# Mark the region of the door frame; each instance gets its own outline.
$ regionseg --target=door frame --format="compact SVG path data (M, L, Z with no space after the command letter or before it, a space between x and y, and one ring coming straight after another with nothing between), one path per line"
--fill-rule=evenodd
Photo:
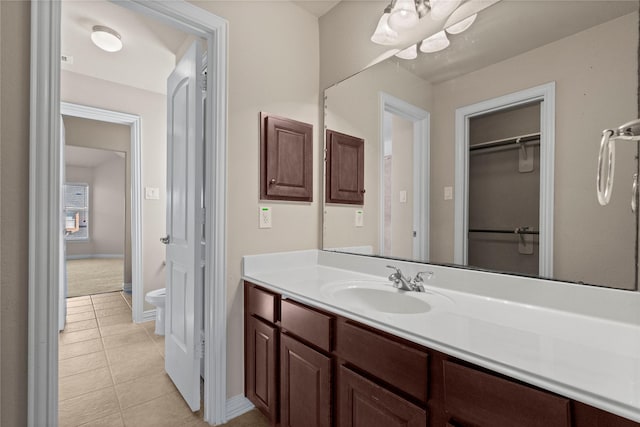
M540 216L539 245L539 275L545 277L553 277L553 229L554 183L555 133L555 81L544 84L456 109L455 118L455 131L454 236L454 263L464 265L468 263L467 237L468 231L468 210L469 124L470 118L534 102L540 102L540 201L539 212Z
M129 126L130 130L130 176L131 206L130 210L131 234L131 260L132 276L131 281L133 322L139 323L144 321L144 292L142 276L143 267L142 248L142 236L141 191L142 187L141 170L141 117L136 115L62 101L60 108L61 115L76 117ZM65 148L61 144L61 151Z
M58 361L59 247L59 227L61 216L59 194L61 190L60 173L60 59L61 1L31 1L30 145L29 188L29 254L28 371L28 426L34 427L42 425L56 426L58 419ZM208 40L207 53L210 80L207 89L208 114L205 118L206 132L206 180L208 184L205 195L206 211L205 297L204 421L217 424L226 422L226 229L227 61L228 21L185 1L163 1L129 0L118 4L132 10L174 25L182 30Z
M385 113L390 113L398 116L413 123L413 191L414 195L413 212L413 258L417 260L429 261L430 213L429 197L430 191L430 113L403 100L384 92L379 92L379 135L380 147L379 166L380 170L379 231L379 250L381 254L384 247L384 172L384 150L385 136L388 132L387 126L385 122Z

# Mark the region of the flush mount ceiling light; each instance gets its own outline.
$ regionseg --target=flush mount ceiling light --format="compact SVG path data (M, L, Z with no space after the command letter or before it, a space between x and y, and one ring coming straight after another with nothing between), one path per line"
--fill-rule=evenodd
M108 52L116 52L122 49L123 45L120 34L114 30L108 27L97 25L93 27L91 35L91 39L94 44L101 49Z
M390 4L386 7L371 38L372 42L383 45L395 45L402 39L402 33L414 28L424 16L429 16L432 20L441 21L450 16L466 0L392 0ZM420 44L420 50L425 53L433 53L447 48L450 44L444 29L438 33L423 40ZM445 28L448 34L459 34L468 29L476 19L477 13ZM396 54L399 58L408 59L413 59L417 57L417 44Z

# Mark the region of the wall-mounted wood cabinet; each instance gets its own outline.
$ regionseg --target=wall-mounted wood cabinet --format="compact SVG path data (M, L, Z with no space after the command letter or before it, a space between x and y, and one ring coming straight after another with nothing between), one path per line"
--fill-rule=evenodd
M326 203L334 203L355 204L360 205L364 204L364 139L355 137L330 130L326 130L326 137Z
M640 424L487 370L343 317L290 300L245 281L245 394L268 418L273 426L294 427L442 427L640 427Z
M268 200L313 201L313 125L281 117L260 113L260 157L261 161L260 172L260 199Z

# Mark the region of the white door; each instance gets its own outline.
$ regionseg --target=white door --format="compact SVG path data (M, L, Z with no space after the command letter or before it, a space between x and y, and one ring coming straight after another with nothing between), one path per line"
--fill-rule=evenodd
M58 280L59 286L59 323L58 328L60 332L64 329L66 321L66 312L67 280L66 261L65 224L64 202L65 198L64 185L66 180L65 175L65 130L63 120L61 115L60 120L60 157L60 215L61 221L59 235L59 276Z
M200 327L202 323L203 269L201 258L200 234L203 213L200 204L203 170L202 163L203 137L202 91L199 83L201 55L199 43L195 41L168 79L167 104L167 210L166 267L165 370L193 411L200 409L200 362L201 354Z

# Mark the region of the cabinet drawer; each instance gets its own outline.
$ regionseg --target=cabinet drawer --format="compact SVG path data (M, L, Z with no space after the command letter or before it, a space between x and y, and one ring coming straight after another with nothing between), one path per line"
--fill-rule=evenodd
M511 381L444 360L445 409L452 417L451 425L458 426L471 425L483 427L566 427L571 425L570 410L570 400L519 384Z
M288 300L283 300L281 304L281 327L290 333L328 352L331 352L331 342L333 318L330 316L314 310L295 302Z
M341 321L337 323L336 344L336 354L363 370L418 399L423 402L427 401L428 378L428 354L422 351L363 328L350 321Z
M426 410L415 405L343 366L340 366L338 381L338 427L423 427L427 425Z
M279 297L276 295L259 288L252 284L247 283L245 297L247 306L248 314L257 316L269 322L274 323L277 321L278 313L278 305Z

